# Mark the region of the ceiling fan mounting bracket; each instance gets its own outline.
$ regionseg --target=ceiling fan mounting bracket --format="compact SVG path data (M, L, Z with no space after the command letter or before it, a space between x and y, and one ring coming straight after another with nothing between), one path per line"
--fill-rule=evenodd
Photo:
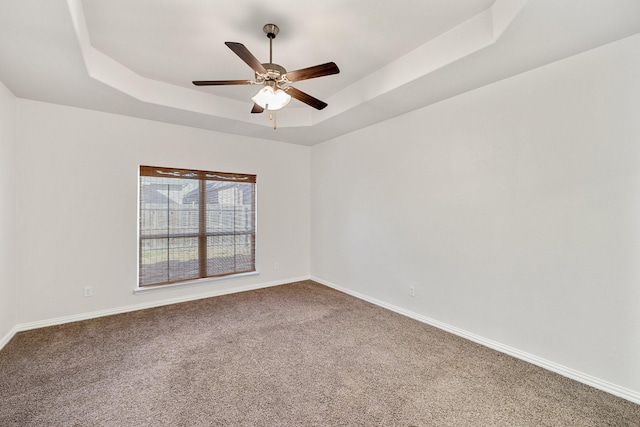
M279 29L277 25L273 24L268 24L264 25L263 30L267 35L268 39L273 39L278 35L279 31Z

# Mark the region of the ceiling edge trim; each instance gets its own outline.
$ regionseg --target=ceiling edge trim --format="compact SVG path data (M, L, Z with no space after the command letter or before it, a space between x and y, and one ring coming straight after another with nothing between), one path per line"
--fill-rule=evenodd
M494 4L488 9L421 46L327 99L332 106L330 115L323 117L323 120L339 115L364 103L373 100L487 47L495 43L500 37L522 9L528 0L496 0Z
M328 98L331 108L320 111L310 110L306 108L289 108L279 121L278 126L282 128L310 127L340 115L370 101L378 98L495 43L529 0L496 0L491 7L439 36ZM87 73L92 78L126 95L143 102L271 128L272 124L261 115L248 114L247 103L202 92L143 77L94 48L91 44L81 0L66 0Z
M196 113L259 125L269 128L273 124L261 115L248 114L250 106L248 103L204 93L151 79L141 76L130 69L94 48L91 44L81 0L67 0L68 6L76 36L80 47L85 68L89 77L142 102L179 109ZM301 109L289 109L287 120L279 124L280 127L295 126L311 126L310 115Z

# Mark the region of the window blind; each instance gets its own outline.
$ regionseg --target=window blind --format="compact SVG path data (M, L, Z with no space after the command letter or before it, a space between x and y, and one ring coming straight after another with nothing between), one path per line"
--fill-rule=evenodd
M255 271L255 225L256 175L229 173L147 166L140 166L139 181L139 287L174 283L189 280Z

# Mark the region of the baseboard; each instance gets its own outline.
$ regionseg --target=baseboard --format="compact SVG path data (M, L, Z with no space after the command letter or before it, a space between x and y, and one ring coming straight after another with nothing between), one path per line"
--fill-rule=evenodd
M517 349L483 337L405 309L337 285L311 275L311 280L326 286L402 315L451 333L474 342L533 364L579 382L635 403L640 404L640 393L600 379Z
M292 283L300 281L309 280L309 276L301 277L237 287L232 287L219 290L157 301L118 307L110 309L101 310L60 317L38 321L19 324L14 327L0 342L0 350L5 346L16 333L29 330L96 318L140 310L174 304L242 292L260 289Z
M5 336L0 339L0 350L8 343L19 330L15 325L13 328L9 330Z
M326 286L397 313L443 330L477 343L525 361L598 389L625 399L640 405L640 393L617 385L522 351L436 320L337 285L316 277L305 276L278 281L225 289L199 294L167 299L148 303L137 304L61 317L39 321L19 324L13 327L5 336L0 339L0 351L11 340L16 333L33 329L57 325L145 309L213 297L277 286L310 279Z

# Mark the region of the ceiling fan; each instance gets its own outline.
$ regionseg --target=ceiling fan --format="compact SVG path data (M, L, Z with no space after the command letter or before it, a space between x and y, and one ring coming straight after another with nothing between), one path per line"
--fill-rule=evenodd
M285 68L272 62L272 42L279 32L278 26L274 24L266 24L263 29L269 39L269 63L261 63L243 44L234 42L224 42L227 46L255 72L255 80L220 80L192 81L195 86L222 85L252 85L257 84L265 86L251 99L255 103L250 113L261 113L265 110L279 110L288 104L292 97L318 110L325 108L328 104L288 84L295 82L339 73L339 67L333 62L327 63L315 66L287 72Z

